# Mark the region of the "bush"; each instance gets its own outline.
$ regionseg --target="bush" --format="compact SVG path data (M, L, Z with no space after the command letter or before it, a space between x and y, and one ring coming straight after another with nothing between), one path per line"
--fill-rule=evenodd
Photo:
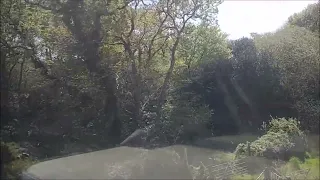
M245 155L250 153L250 155L257 156L265 156L270 149L272 149L274 153L275 152L279 152L281 150L287 150L291 148L291 147L295 145L289 141L289 138L287 134L281 133L275 133L271 132L265 135L264 135L257 140L251 143L250 142L244 143L239 144L236 149L236 154L239 155ZM249 151L249 147L250 145L250 149Z
M19 147L17 144L13 143L7 143L1 142L1 170L2 174L1 175L1 179L19 179L21 172L31 165L33 164L33 162L28 156L28 154L20 152Z
M294 136L304 136L303 130L302 132L300 129L300 122L295 119L291 118L288 119L288 120L284 118L278 118L276 119L272 119L272 120L268 125L268 132L280 133L284 133L288 134L288 135L293 137Z
M299 158L295 157L291 157L288 163L293 170L300 170L301 169L300 164L302 163Z
M275 159L282 159L286 160L293 156L296 156L300 158L304 158L306 150L306 137L299 127L299 122L294 119L277 118L279 119L273 119L269 124L267 133L256 140L250 143L251 142L244 143L240 143L237 147L235 151L237 157L245 155L260 156Z

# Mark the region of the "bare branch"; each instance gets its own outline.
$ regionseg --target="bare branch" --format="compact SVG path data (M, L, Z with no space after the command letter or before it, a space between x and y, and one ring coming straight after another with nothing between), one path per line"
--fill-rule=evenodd
M162 31L163 26L168 17L167 13L165 17L162 21L161 21L159 26L155 34L154 34L148 47L148 55L147 64L149 64L151 60L154 56L155 52L153 55L152 52L152 48L154 44L154 42L158 39L156 39L157 37ZM158 52L157 50L156 52Z
M123 45L123 42L116 42L114 43L108 43L108 45Z
M134 16L133 15L130 19L130 30L127 36L125 37L130 37L132 34L135 28Z
M128 8L128 5L134 0L128 0L124 3L125 4L121 6L116 8L115 10L110 12L108 11L107 11L103 14L101 15L114 15L118 10L122 10L126 8L127 6ZM108 0L107 5L111 4L110 3L110 1Z
M153 58L159 51L163 49L163 47L166 43L169 38L169 36L165 36L164 38L165 38L164 42L160 45L158 49L157 49L152 53L151 58Z

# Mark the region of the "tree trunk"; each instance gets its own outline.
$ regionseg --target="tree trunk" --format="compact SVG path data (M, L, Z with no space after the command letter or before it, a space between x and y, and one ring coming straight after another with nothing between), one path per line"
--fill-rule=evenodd
M3 49L1 49L1 123L2 125L6 125L10 120L10 114L8 104L9 106L9 82L7 74L6 63L6 51Z
M134 120L138 126L139 128L143 128L145 124L142 121L141 103L141 89L140 76L138 75L136 75L134 85L133 95L134 97L134 108L133 110Z
M21 87L23 76L23 70L26 56L25 58L24 56L24 58L20 65L19 79L18 86L18 90L20 96L21 91Z
M163 84L161 88L159 97L158 97L156 113L157 115L157 120L159 123L161 111L163 105L166 98L166 94L168 89L171 77L172 76L176 58L175 57L176 52L180 39L179 34L171 50L170 62L170 66L168 70Z
M103 78L102 83L104 83L105 87L104 86L107 95L104 110L105 116L107 117L107 121L111 121L110 126L105 130L106 134L112 145L115 145L120 143L121 139L121 134L122 124L120 118L119 119L118 99L116 95L116 79L114 74L111 70L109 74L107 77ZM110 136L111 137L113 138L111 140ZM108 124L108 122L105 123Z
M141 107L142 109L141 102L141 87L142 85L141 80L141 76L138 71L136 63L136 58L131 48L131 44L129 40L125 41L123 38L123 43L125 51L128 53L129 59L131 61L132 75L133 91L132 89L133 99L133 105L134 103L132 119L133 119L133 129L143 128L145 124L143 124L142 120L142 116ZM142 61L140 60L141 57L140 55L138 60Z
M101 128L105 128L107 124L112 124L105 130L103 130L108 137L109 141L111 136L113 145L120 143L121 129L121 124L118 113L118 100L116 94L116 81L115 74L110 66L106 68L101 66L101 62L102 58L99 50L101 46L102 42L101 30L102 32L101 17L102 15L97 12L93 15L88 15L84 8L83 1L71 1L71 0L66 3L61 12L63 16L63 21L64 23L79 43L78 45L80 48L78 52L84 59L88 70L92 73L97 75L98 78L101 78L100 83L102 86L102 90L106 92L106 97L104 111L105 116L107 119L105 123ZM85 27L83 23L88 23L93 22L93 26L91 31L87 32L85 31ZM90 18L85 16L93 16Z

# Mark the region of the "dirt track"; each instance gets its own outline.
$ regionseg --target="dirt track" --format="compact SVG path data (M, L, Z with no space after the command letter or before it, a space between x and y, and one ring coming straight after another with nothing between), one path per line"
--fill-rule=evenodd
M121 147L105 150L83 154L42 162L30 167L27 172L36 176L42 179L105 179L107 178L116 179L114 178L127 179L141 178L146 179L189 179L192 177L186 165L184 148L186 148L188 157L188 162L194 166L199 165L201 160L205 164L212 164L217 163L220 161L208 158L223 152L213 150L187 146L178 145L159 149L149 150L127 147Z
M192 179L195 175L187 164L197 167L202 163L205 165L216 165L228 161L233 161L233 154L221 147L227 144L231 144L230 148L235 145L249 138L238 136L236 137L230 137L218 138L201 141L199 141L199 145L193 146L181 145L177 145L161 148L149 150L140 148L127 147L125 146L66 157L42 162L30 167L27 172L28 174L35 175L41 179ZM247 165L249 169L259 172L267 163L265 159L255 159L249 158ZM211 149L218 146L225 151L213 149ZM208 148L199 148L204 146L200 144L206 144ZM238 142L229 142L231 138L232 141L240 141Z

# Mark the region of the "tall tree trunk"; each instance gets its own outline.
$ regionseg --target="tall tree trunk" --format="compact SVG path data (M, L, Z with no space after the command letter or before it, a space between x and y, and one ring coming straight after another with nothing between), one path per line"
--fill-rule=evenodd
M101 66L102 57L99 51L102 43L101 31L102 31L101 19L101 15L97 12L92 16L93 20L85 16L89 16L84 8L83 1L76 1L68 0L61 12L63 16L63 21L73 35L79 43L80 50L78 53L83 56L88 70L93 74L97 75L98 78L100 78L100 83L102 86L102 90L105 90L106 96L104 111L106 119L105 125L102 126L103 129L108 124L112 124L109 128L104 130L109 140L111 136L113 145L120 143L121 129L121 124L120 119L118 113L118 100L116 94L116 81L115 74L110 66L106 68ZM87 22L90 23L90 21L93 21L93 26L91 32L85 32L85 26L82 24Z
M7 124L10 120L10 114L8 104L9 106L9 82L7 74L6 63L6 52L5 50L1 48L1 125L3 125Z
M133 109L133 113L132 117L133 119L132 128L135 129L142 128L146 125L142 122L142 115L141 108L142 110L141 101L141 87L142 85L141 80L141 76L137 68L136 58L131 48L131 45L130 40L125 41L123 38L123 43L125 51L128 53L129 59L131 61L132 77L133 88L132 92L133 96L133 102L134 106ZM141 57L140 55L138 60L142 61L140 60Z
M18 91L20 95L21 92L21 87L23 76L23 72L25 60L26 57L24 57L23 60L20 65L19 79L18 86Z
M159 122L161 115L161 110L163 105L166 98L166 93L167 93L170 81L170 80L172 76L175 64L176 59L175 54L176 56L176 52L180 39L180 34L179 34L171 50L170 61L170 66L165 77L165 79L162 86L160 90L160 94L158 98L157 105L156 113L157 115L157 121Z
M105 131L108 136L108 138L112 144L113 145L119 144L121 140L121 134L122 124L120 118L119 119L118 99L116 95L116 81L115 74L110 69L109 73L111 73L106 77L102 79L102 82L104 82L106 94L107 95L104 110L105 116L107 117L107 121L111 121L110 125L106 131ZM105 123L108 124L108 122ZM112 139L109 138L113 137L112 138Z
M139 74L136 73L134 76L134 88L133 92L134 108L133 110L134 118L135 121L139 127L139 128L143 128L144 127L144 123L142 122L141 101L141 83Z

